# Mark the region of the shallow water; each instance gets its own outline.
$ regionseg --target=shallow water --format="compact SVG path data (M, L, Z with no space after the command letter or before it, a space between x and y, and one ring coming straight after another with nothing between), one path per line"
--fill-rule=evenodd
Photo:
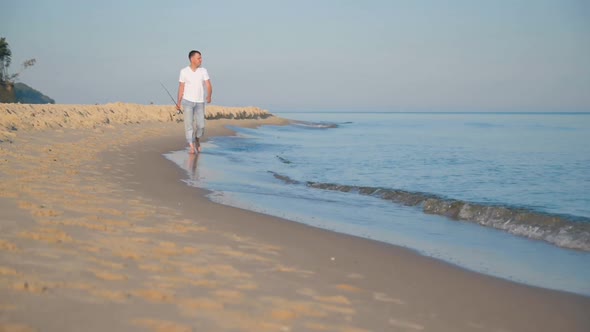
M590 212L590 144L590 114L430 114L402 113L373 114L294 113L278 115L303 121L290 126L253 129L236 128L238 137L216 137L206 144L205 153L191 161L184 150L165 155L188 171L188 184L212 190L211 199L217 202L278 216L316 226L408 247L469 269L533 285L590 295L590 252L557 247L583 247L589 243L586 233ZM414 194L441 202L459 202L482 207L470 215L464 211L455 215L437 206L429 210L427 203L407 204L382 195L388 191ZM527 218L498 214L501 209L526 213ZM503 227L516 235L492 228ZM372 188L368 194L358 188ZM540 217L549 219L539 224Z

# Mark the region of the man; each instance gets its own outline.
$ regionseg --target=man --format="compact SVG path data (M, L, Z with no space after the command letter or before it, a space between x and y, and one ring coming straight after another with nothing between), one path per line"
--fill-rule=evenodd
M202 57L199 51L193 50L188 53L190 65L184 68L180 71L178 95L178 103L176 106L177 110L184 109L184 121L186 138L190 147L189 153L201 152L200 139L203 136L205 127L205 101L211 104L212 91L212 87L208 73L206 69L201 67ZM205 85L207 89L206 99L205 96Z

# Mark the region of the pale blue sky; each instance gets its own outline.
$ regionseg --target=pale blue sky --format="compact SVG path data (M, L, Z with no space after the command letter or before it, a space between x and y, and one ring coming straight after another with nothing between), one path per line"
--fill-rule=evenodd
M163 81L175 96L179 69L187 64L187 52L192 49L200 50L214 86L214 103L225 105L255 105L274 110L370 110L393 111L590 111L590 1L571 0L355 1L223 1L219 0L201 1L64 1L1 0L0 35L7 37L13 52L13 71L26 58L37 57L37 65L23 73L22 80L62 103L151 102L164 104L170 101L158 82Z

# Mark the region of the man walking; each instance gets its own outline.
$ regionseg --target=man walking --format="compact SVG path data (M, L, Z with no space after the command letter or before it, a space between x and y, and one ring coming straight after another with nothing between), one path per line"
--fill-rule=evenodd
M178 100L180 104L175 105L179 111L182 105L184 112L184 121L186 138L190 148L189 153L201 152L200 139L203 136L205 127L205 101L211 104L212 87L208 73L206 69L201 67L202 60L201 53L195 50L191 50L188 54L190 65L184 68L180 71L178 95ZM204 88L206 85L207 90L206 99Z

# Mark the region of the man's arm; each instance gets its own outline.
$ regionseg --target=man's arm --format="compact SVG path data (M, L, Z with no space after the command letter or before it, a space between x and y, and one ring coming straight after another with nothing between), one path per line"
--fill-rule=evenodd
M177 110L180 110L181 108L181 101L184 93L184 89L185 83L183 82L179 82L178 93L177 103L176 106Z
M213 91L212 86L210 80L206 80L205 82L207 90L207 103L211 103L212 93Z

